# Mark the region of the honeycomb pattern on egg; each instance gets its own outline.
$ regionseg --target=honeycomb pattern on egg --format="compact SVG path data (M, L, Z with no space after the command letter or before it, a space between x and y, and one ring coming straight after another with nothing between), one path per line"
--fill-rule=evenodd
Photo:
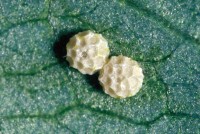
M108 42L103 38L101 34L98 34L91 31L85 31L77 34L71 38L66 47L67 49L67 59L71 66L77 69L83 74L87 74L91 75L102 68L105 63L106 62L110 52L108 46Z
M99 81L103 88L105 93L115 98L124 98L133 96L139 91L142 86L142 84L144 76L142 70L142 69L138 64L137 62L127 57L123 56L119 55L121 56L113 56L104 66L100 72Z

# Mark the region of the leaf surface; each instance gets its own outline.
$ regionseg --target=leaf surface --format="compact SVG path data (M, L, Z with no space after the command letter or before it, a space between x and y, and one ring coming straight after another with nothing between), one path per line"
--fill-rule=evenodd
M196 0L171 0L165 1L159 0L115 0L111 1L103 0L83 1L73 0L37 0L33 1L29 0L22 0L12 1L1 0L0 3L0 114L0 133L200 133L200 1ZM65 54L65 44L70 37L78 32L89 29L100 33L108 40L111 53L111 55L122 55L130 57L140 63L143 69L145 78L142 89L136 96L121 100L112 98L104 93L98 83L97 75L91 76L84 75L69 66L69 64L62 58Z

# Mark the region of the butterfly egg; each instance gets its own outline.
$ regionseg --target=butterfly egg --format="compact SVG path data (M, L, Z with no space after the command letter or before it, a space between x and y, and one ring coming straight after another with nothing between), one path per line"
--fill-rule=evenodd
M112 97L117 98L124 98L133 96L139 91L142 86L142 84L144 76L142 70L142 69L137 62L127 57L123 56L119 55L121 56L113 56L103 67L100 72L99 80L104 90L104 92Z
M71 38L66 47L67 51L67 61L71 64L69 65L79 70L81 73L86 74L92 75L93 74L97 71L101 69L105 63L108 57L110 52L108 46L108 42L103 38L101 34L98 34L91 31L85 31L77 34Z

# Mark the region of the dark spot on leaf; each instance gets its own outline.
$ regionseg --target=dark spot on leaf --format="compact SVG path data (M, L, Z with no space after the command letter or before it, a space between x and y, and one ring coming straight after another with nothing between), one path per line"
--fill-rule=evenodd
M142 94L141 97L141 99L144 99L148 96L146 94Z
M28 5L28 3L25 3L25 2L20 5L23 7L29 6Z

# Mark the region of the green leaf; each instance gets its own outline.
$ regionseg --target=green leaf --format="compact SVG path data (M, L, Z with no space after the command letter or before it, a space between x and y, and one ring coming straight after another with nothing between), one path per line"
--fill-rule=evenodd
M91 1L85 0L10 0L1 0L0 3L0 133L115 133L200 133L200 1L196 0L170 0L166 1L158 0L95 0ZM98 74L91 76L84 75L70 67L63 57L66 53L65 44L70 37L78 32L89 29L100 33L108 40L111 53L111 55L122 55L130 57L140 63L144 71L145 78L142 89L136 96L125 99L114 99L104 93L99 85L97 80Z

